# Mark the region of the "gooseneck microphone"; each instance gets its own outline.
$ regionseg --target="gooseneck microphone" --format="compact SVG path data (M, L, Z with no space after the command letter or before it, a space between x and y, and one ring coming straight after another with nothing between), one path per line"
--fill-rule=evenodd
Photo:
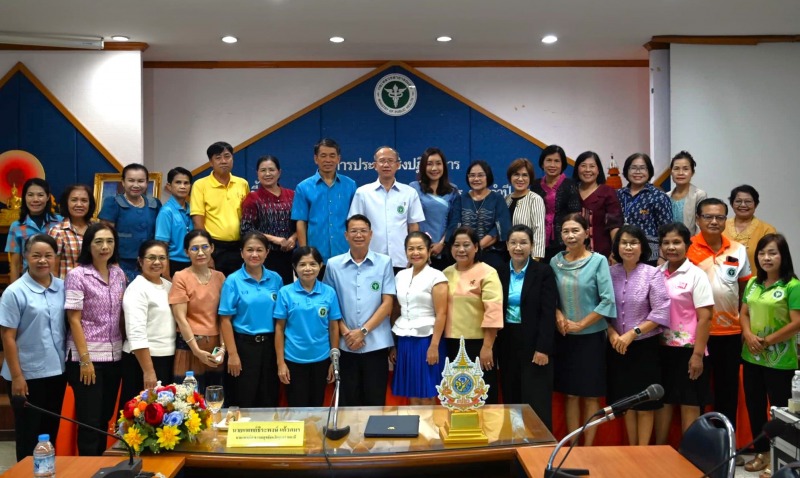
M134 456L134 450L122 437L80 422L37 406L31 403L23 396L15 396L11 397L14 407L23 407L33 409L39 412L68 421L82 427L113 438L120 441L126 448L129 454L129 461L124 461L113 467L100 468L93 476L93 478L134 478L142 471L142 458Z
M577 476L589 475L589 469L562 469L561 467L584 431L616 418L638 404L662 398L664 394L663 387L659 384L652 384L643 391L635 395L620 400L600 410L586 420L585 424L567 435L559 442L550 456L544 472L544 478L573 478ZM553 464L556 457L561 448L570 440L573 440L567 452L558 466L554 469ZM591 420L598 416L602 417L592 421Z
M602 411L604 415L612 414L615 415L619 415L625 412L631 408L642 403L661 399L664 394L664 388L659 384L652 384L643 391L639 393L622 399L604 408Z
M762 438L766 438L771 440L783 433L790 428L797 422L791 423L784 422L779 419L773 419L765 423L760 433L749 443L742 447L723 461L718 464L713 468L704 474L701 478L708 478L715 472L727 464L736 457L745 452L757 441Z
M327 421L323 429L325 436L333 440L338 440L349 434L350 430L349 425L338 429L338 406L340 386L340 367L339 360L341 352L338 348L332 348L330 352L330 358L333 365L335 385L331 407L329 409ZM332 427L330 422L331 408L333 411L333 420Z

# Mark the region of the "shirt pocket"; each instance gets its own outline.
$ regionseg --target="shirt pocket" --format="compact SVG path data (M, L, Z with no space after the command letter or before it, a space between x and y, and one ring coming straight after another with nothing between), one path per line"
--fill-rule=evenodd
M44 371L46 367L45 360L45 350L43 346L39 345L37 346L22 347L18 349L18 354L19 362L23 370L24 374L34 373Z
M718 271L720 279L724 282L729 284L737 282L738 277L738 267L734 265L729 265L723 264L718 266Z

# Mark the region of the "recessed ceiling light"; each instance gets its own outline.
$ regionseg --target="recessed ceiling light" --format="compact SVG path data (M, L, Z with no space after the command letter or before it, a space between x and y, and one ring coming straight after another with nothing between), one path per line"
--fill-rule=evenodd
M554 35L547 35L543 37L541 41L546 44L551 44L557 42L558 38Z
M114 35L110 37L112 39L111 40L123 42L129 41L130 39L129 37L120 35Z
M338 36L334 36L329 39L330 42L335 43L341 43L345 41L346 40L342 37Z
M221 38L222 42L229 44L233 44L239 41L238 40L238 39L236 37L228 35Z
M449 42L453 39L451 37L447 36L441 36L437 38L438 43L439 42Z

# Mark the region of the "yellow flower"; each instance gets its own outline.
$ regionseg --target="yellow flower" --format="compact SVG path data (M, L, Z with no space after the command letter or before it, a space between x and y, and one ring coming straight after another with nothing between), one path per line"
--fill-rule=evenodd
M188 419L183 423L186 425L187 429L190 434L194 435L200 432L201 422L200 416L193 410L190 410Z
M180 433L179 429L175 426L170 426L166 425L161 428L157 430L157 434L158 438L157 443L164 449L171 450L181 441Z
M145 438L145 437L140 434L138 428L135 426L131 426L123 437L124 441L135 450L138 454L141 450L141 446Z
M134 417L137 418L141 415L142 412L141 411L139 408L135 408L133 411Z
M213 415L210 413L209 412L206 418L206 428L211 428L213 425Z

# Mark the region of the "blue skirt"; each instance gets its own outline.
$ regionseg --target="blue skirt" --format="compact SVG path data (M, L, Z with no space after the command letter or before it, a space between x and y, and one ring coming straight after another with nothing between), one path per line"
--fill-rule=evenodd
M394 372L392 386L392 393L396 396L415 398L431 398L437 396L436 386L441 383L446 353L445 341L441 340L439 344L439 362L435 365L428 365L426 360L427 352L431 342L431 337L400 337L397 342L397 359Z

